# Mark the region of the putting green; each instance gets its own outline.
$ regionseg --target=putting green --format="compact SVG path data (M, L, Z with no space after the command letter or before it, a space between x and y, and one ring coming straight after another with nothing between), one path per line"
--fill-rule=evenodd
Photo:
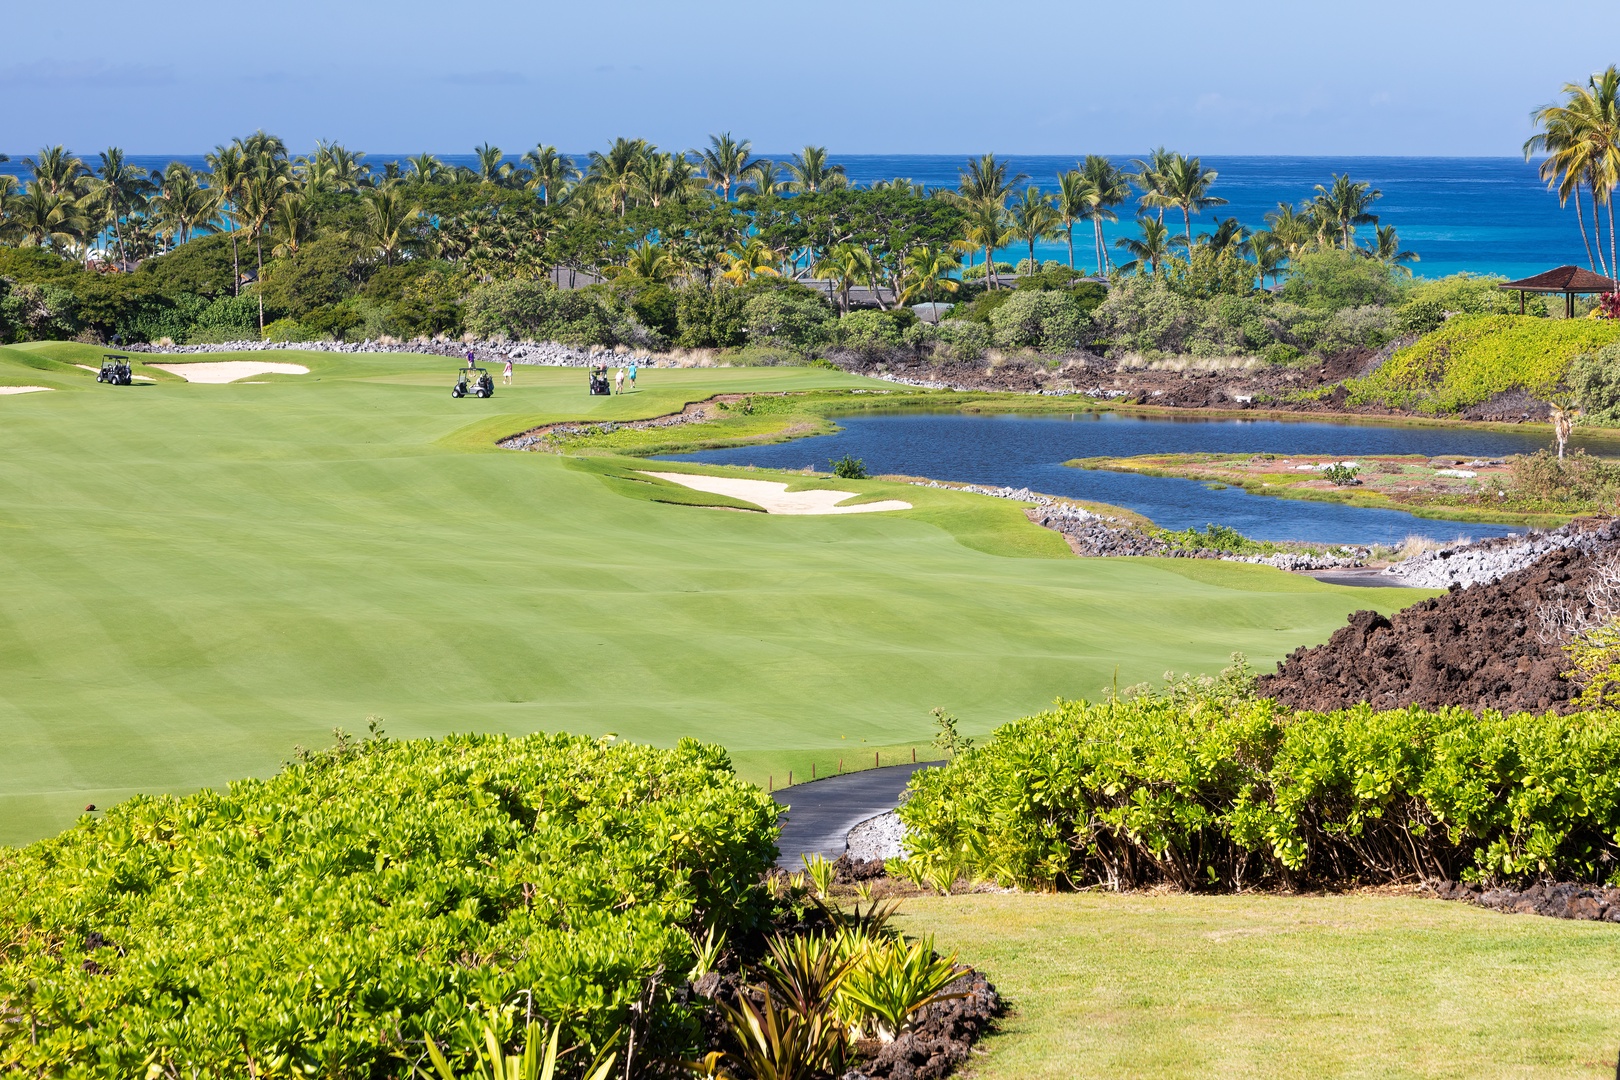
M227 385L190 384L156 371L153 385L103 387L76 364L99 364L101 349L57 343L0 348L0 385L49 385L59 392L0 397L0 789L0 842L23 842L65 826L86 803L106 804L136 791L180 791L275 770L297 744L326 745L334 725L358 732L374 714L398 737L462 730L609 732L666 745L686 735L724 742L761 782L796 762L869 759L873 747L927 743L933 706L947 707L977 732L1066 696L1158 677L1167 669L1212 670L1238 649L1262 663L1329 634L1355 607L1395 608L1423 593L1339 589L1256 567L1202 563L1190 577L1171 561L1071 559L1057 536L1028 524L1015 504L954 492L845 480L865 498L905 497L915 510L830 517L765 516L654 501L687 489L627 480L623 463L498 450L493 439L551 419L653 416L721 391L884 386L821 369L645 370L637 394L590 399L579 370L519 368L518 385L487 401L450 399L455 362L389 355L268 354L312 370Z

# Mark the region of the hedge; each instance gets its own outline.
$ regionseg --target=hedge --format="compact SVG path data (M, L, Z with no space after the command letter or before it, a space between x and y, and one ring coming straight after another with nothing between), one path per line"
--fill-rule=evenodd
M1204 697L1061 702L1051 711L1003 726L988 742L914 778L902 809L911 857L894 868L919 880L936 882L961 873L1021 886L1138 888L1166 882L1185 889L1235 890L1265 884L1338 886L1438 878L1491 880L1542 877L1620 883L1620 714L1478 716L1463 709L1375 711L1365 706L1327 714L1291 714L1272 702Z
M671 994L693 962L690 930L749 931L767 917L769 902L758 882L775 855L776 806L766 794L734 778L724 751L685 740L673 751L543 733L523 738L464 736L435 741L368 740L303 758L269 780L238 781L223 792L133 799L52 839L0 855L0 1072L95 1077L226 1075L392 1076L409 1074L429 1035L450 1043L452 1057L473 1049L470 1008L514 1002L562 1025L572 1070L624 1034L634 1001L646 994L652 1008L637 1021L642 1053L681 1051L689 1046L686 1009Z
M1539 399L1551 395L1566 375L1574 358L1620 340L1620 322L1601 320L1569 320L1510 315L1460 315L1447 320L1440 328L1397 352L1375 372L1347 384L1352 404L1380 404L1434 414L1454 412L1485 401L1503 391L1522 388Z

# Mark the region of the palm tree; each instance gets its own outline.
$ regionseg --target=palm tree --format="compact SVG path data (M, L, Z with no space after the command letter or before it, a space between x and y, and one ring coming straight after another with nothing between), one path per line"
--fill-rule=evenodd
M522 158L523 163L529 168L530 174L527 186L530 191L540 193L543 205L549 206L555 197L560 198L568 182L577 172L572 159L560 153L554 145L538 144L535 148L525 153Z
M231 236L233 261L233 295L239 295L241 276L236 232L238 215L236 207L242 181L246 173L246 161L241 146L238 142L230 145L216 145L215 150L204 156L211 172L209 185L215 196L220 216L225 220Z
M1028 177L1023 173L1009 175L1010 165L1005 162L997 162L994 153L968 159L965 169L960 170L957 195L960 200L971 205L1003 207L1012 189Z
M49 194L77 198L85 194L85 181L90 172L81 159L67 152L62 145L42 149L37 158L25 158L23 164L31 170L34 182L41 184Z
M1169 227L1162 222L1144 215L1137 218L1137 223L1142 233L1142 240L1127 237L1116 240L1114 245L1134 256L1132 261L1120 267L1123 272L1138 270L1144 262L1148 264L1152 273L1156 274L1162 261L1170 258L1172 242L1169 233Z
M504 156L500 148L487 142L473 149L477 162L476 177L481 183L493 186L503 186L512 177L513 165L503 162Z
M635 194L657 208L667 201L682 203L693 193L702 191L702 182L692 161L683 153L655 153L648 156L637 178Z
M424 152L407 159L407 181L418 185L434 184L440 182L445 169L444 163L433 154Z
M1035 246L1038 241L1056 237L1062 225L1060 216L1053 206L1051 197L1042 193L1039 188L1032 185L1026 188L1019 198L1014 199L1009 209L1010 228L1009 232L1012 238L1026 241L1032 273L1038 268L1035 259Z
M937 246L925 244L914 248L905 256L903 278L905 285L899 296L900 303L909 304L921 296L932 303L939 289L949 293L957 292L960 284L950 275L960 267L959 259L948 250Z
M1191 216L1208 207L1227 204L1227 200L1209 195L1208 190L1219 174L1213 169L1204 169L1199 158L1189 158L1178 153L1169 155L1162 168L1151 173L1157 189L1144 197L1145 204L1161 208L1176 207L1182 211L1184 218L1184 240L1189 251L1193 245L1190 223Z
M158 192L150 201L158 225L170 237L170 247L185 243L195 232L206 229L218 210L219 193L215 189L202 187L197 174L182 162L171 162L164 171Z
M1319 184L1313 188L1318 193L1311 203L1321 217L1328 217L1334 220L1345 250L1354 248L1354 226L1364 224L1378 224L1378 217L1368 211L1372 204L1381 197L1381 191L1372 188L1369 182L1352 181L1348 174L1334 174L1330 188Z
M1373 253L1376 258L1388 265L1400 270L1410 277L1414 274L1410 267L1404 264L1420 261L1420 256L1414 252L1403 250L1394 225L1376 227L1376 246Z
M1542 106L1531 117L1542 130L1524 144L1526 158L1539 150L1549 154L1540 167L1540 176L1556 189L1562 206L1573 193L1576 201L1577 219L1591 266L1593 247L1587 237L1580 202L1580 188L1585 185L1591 197L1597 252L1596 262L1605 275L1620 277L1620 262L1617 258L1613 201L1620 182L1620 71L1613 64L1603 72L1590 77L1584 85L1569 83L1562 89L1567 98L1562 104ZM1606 262L1602 254L1600 204L1608 204L1610 232L1610 253Z
M84 236L85 224L78 202L71 195L54 191L46 181L36 179L28 182L23 193L10 210L10 219L25 244L58 250L71 247Z
M1142 192L1139 202L1140 209L1155 209L1158 222L1162 222L1164 210L1171 204L1166 197L1166 176L1174 159L1181 156L1170 152L1162 146L1151 151L1147 160L1133 159L1132 163L1138 170L1133 174L1129 174L1128 179Z
M640 183L649 159L657 148L643 139L621 138L615 140L605 153L592 151L585 174L585 182L605 196L610 209L622 217L626 212L631 198Z
M1010 237L1006 213L1000 204L987 202L972 206L964 223L964 239L974 247L984 251L986 262L986 280L988 288L993 289L999 286L993 255L994 251L1005 244Z
M729 201L732 189L748 171L752 163L750 140L735 140L730 132L719 135L710 135L710 148L698 152L701 166L709 183L723 192L723 200Z
M785 166L792 179L787 189L801 193L812 193L847 186L847 172L842 164L829 164L827 148L807 144L799 154L794 155Z
M15 189L15 178L9 175L0 174L0 243L9 243L21 236L20 228L12 217L20 201Z
M1309 248L1317 230L1316 223L1309 214L1303 214L1290 204L1278 202L1277 209L1264 215L1271 235L1280 246L1289 260L1296 259Z
M276 241L272 255L294 260L302 246L314 237L316 229L316 221L309 194L305 192L290 192L279 203L271 221L271 232Z
M609 275L619 279L632 279L655 283L669 283L679 275L679 268L675 260L658 246L646 240L631 249L623 266L608 267Z
M869 278L875 263L869 250L862 246L846 242L831 246L811 270L814 275L832 283L837 287L841 313L849 313L849 291L853 285Z
M1131 190L1129 176L1102 155L1088 155L1082 164L1083 175L1095 190L1096 207L1092 215L1098 272L1106 276L1109 258L1102 223L1118 221L1115 209L1130 198Z
M1549 397L1547 403L1549 407L1549 417L1553 423L1557 452L1557 458L1561 463L1564 459L1566 445L1572 433L1572 429L1580 415L1580 410L1576 396L1565 390L1560 389Z
M1286 259L1286 249L1275 234L1269 231L1262 230L1249 235L1247 242L1248 253L1254 262L1263 288L1267 276L1271 277L1274 285L1279 277L1282 264Z
M1058 175L1058 187L1053 197L1054 207L1067 244L1069 268L1075 270L1073 229L1079 221L1090 219L1098 208L1097 188L1078 168Z
M756 158L751 164L745 175L749 187L758 195L769 196L778 194L787 189L788 185L782 178L784 170L782 166L768 158Z
M263 283L263 236L268 225L291 184L284 160L277 158L271 151L251 155L249 167L241 183L239 212L248 231L255 243L257 262L256 282ZM258 290L259 328L261 335L264 327L263 285Z
M1199 248L1207 249L1217 255L1224 254L1242 246L1248 238L1248 230L1235 218L1216 219L1214 231L1197 237L1196 243Z
M739 285L757 276L778 277L780 273L776 266L781 260L781 255L756 238L748 241L740 252L726 252L727 268L721 275L722 280Z
M409 203L397 185L385 184L363 194L364 218L356 232L357 238L381 257L385 266L391 266L395 260L412 242L413 238L409 234L410 225L420 213L420 207Z
M139 209L151 187L146 170L127 163L123 151L116 147L110 147L99 154L101 164L93 184L93 198L106 215L103 220L110 224L118 244L120 264L128 261L123 236L123 222L127 216Z

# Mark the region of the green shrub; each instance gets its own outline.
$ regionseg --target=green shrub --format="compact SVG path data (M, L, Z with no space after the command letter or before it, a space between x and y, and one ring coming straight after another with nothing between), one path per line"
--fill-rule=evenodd
M971 361L980 359L991 346L992 338L990 326L983 322L953 319L942 321L936 328L936 341L948 358Z
M1353 252L1338 250L1327 250L1304 254L1293 260L1282 290L1282 298L1302 306L1327 311L1376 305L1392 305L1402 297L1402 284L1395 269L1378 260Z
M842 348L867 356L873 356L899 347L902 343L902 329L899 322L884 312L874 311L855 311L837 321L837 342Z
M618 344L614 331L615 317L598 296L583 290L560 290L546 282L529 279L514 279L480 286L474 289L467 299L465 322L470 331L484 337L503 336L512 339L551 341L574 346Z
M1316 350L1324 354L1357 349L1381 347L1392 338L1392 308L1377 306L1365 306L1356 308L1346 308L1335 311L1315 337L1314 345Z
M742 344L747 334L743 312L744 298L737 290L724 287L707 288L700 285L689 285L677 290L677 343L686 348L725 348Z
M1445 876L1490 880L1541 877L1620 881L1620 714L1478 716L1464 709L1375 711L1366 706L1325 714L1289 714L1273 702L1249 700L1217 687L1093 703L1063 702L1049 712L1014 722L943 767L918 773L900 810L912 857L894 868L920 879L952 872L986 876L1010 885L1133 888L1168 882L1183 888L1243 889L1268 883L1349 885Z
M1502 290L1497 287L1508 279L1499 276L1471 274L1464 272L1438 279L1416 281L1408 288L1408 304L1428 304L1445 313L1476 314L1518 314L1519 294ZM1546 315L1545 299L1538 295L1529 295L1526 304L1526 314Z
M864 479L868 477L863 460L847 454L841 459L828 459L834 475L840 478L851 479Z
M1294 346L1286 343L1279 342L1265 347L1260 356L1267 364L1289 364L1298 360L1301 355L1300 350Z
M1399 350L1374 373L1348 383L1352 404L1378 403L1430 413L1449 413L1487 400L1499 392L1521 388L1542 399L1554 393L1577 356L1620 341L1620 324L1599 320L1556 320L1510 315L1455 316L1436 331Z
M757 344L804 350L815 348L831 341L834 334L836 315L826 300L806 290L774 290L753 295L744 302L742 314L749 340Z
M1576 395L1580 405L1583 423L1611 426L1620 425L1620 341L1591 353L1582 353L1571 362L1565 382Z
M314 340L308 329L295 320L284 318L267 324L264 331L263 340L273 342L304 342Z
M1163 281L1151 276L1138 274L1123 278L1111 288L1108 297L1093 315L1098 333L1114 342L1114 351L1126 353L1183 353L1198 326L1199 312L1194 302L1174 291Z
M1439 300L1426 298L1415 298L1400 306L1395 313L1393 326L1396 333L1402 336L1419 336L1430 333L1439 328L1446 321L1446 310Z
M990 314L994 344L1006 348L1024 348L1055 352L1069 351L1079 347L1090 322L1080 303L1066 292L1047 290L1019 290Z
M739 937L759 929L770 908L759 882L774 855L775 803L733 776L724 751L685 740L672 750L543 733L527 737L459 736L439 741L342 741L336 750L304 756L276 776L184 797L137 797L54 838L20 850L0 849L0 1034L8 1066L21 1074L107 1078L150 1075L403 1076L427 1035L449 1038L451 1060L472 1050L478 1032L464 1018L516 1000L563 1029L573 1074L621 1033L638 998L649 1004L637 1023L649 1058L687 1049L689 1011L674 994L693 959L692 931Z
M186 343L215 343L259 339L259 302L256 295L244 293L240 296L219 296L199 311L186 334Z

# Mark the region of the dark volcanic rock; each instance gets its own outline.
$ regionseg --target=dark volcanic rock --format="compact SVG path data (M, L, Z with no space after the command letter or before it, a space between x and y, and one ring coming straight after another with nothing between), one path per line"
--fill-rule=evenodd
M1583 605L1587 577L1594 559L1616 549L1610 540L1592 550L1566 549L1552 551L1528 566L1487 585L1476 585L1419 603L1389 618L1372 611L1359 611L1321 647L1298 649L1278 665L1278 673L1260 679L1260 692L1294 708L1327 711L1366 701L1379 708L1458 706L1507 711L1571 711L1578 688L1559 674L1568 664L1560 646L1539 641L1537 609L1545 602L1564 598Z
M862 1059L856 1068L845 1074L843 1080L863 1080L879 1078L890 1080L939 1080L968 1059L973 1043L983 1036L1002 1010L1002 1003L993 985L981 974L971 971L946 988L946 993L963 993L965 997L933 1005L924 1020L890 1044L867 1043L858 1047Z

